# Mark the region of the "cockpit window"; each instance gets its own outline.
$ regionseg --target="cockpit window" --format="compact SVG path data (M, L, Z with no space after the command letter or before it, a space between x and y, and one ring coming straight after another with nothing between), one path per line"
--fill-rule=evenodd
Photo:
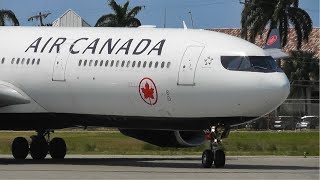
M234 71L241 71L260 72L276 72L277 70L277 64L274 59L270 56L221 56L221 62L224 68Z

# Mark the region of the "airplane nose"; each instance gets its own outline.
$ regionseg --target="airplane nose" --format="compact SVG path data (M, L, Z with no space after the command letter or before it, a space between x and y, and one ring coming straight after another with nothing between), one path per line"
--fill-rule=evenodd
M279 92L280 90L279 94L283 94L279 96L283 97L281 98L284 102L286 100L289 95L290 91L290 84L289 80L286 75L285 73L281 73L281 74L278 80L279 86Z
M286 100L290 92L290 83L286 75L284 74L286 73L281 73L281 75L277 78L278 84L279 97L282 101L281 104Z
M265 88L268 89L268 95L267 100L266 98L267 103L278 106L282 104L287 98L290 92L290 83L285 73L275 73L270 79L270 77L266 79L267 80L263 82L267 82Z

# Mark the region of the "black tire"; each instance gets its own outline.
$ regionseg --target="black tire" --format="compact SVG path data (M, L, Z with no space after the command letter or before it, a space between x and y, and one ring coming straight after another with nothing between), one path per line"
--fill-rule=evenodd
M34 137L30 145L30 153L32 158L38 160L43 159L47 156L48 152L48 144L44 137Z
M16 159L25 159L27 156L29 152L29 144L27 140L25 138L21 137L17 137L17 139L16 137L12 143L11 149L13 157Z
M49 146L49 152L52 158L55 159L64 159L67 150L65 141L61 138L54 138L50 141Z
M214 164L216 168L223 168L225 165L225 155L224 151L219 149L220 150L216 150L214 156Z
M208 149L204 151L202 155L202 164L203 168L211 168L213 163L213 154L211 150Z

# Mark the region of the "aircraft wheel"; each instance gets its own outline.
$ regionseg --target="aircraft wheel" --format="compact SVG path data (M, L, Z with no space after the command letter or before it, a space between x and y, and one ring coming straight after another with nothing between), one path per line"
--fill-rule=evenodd
M208 149L204 151L202 155L202 165L204 168L208 168L212 167L213 161L213 154L211 150Z
M64 158L66 154L66 150L67 150L65 141L61 138L54 138L50 141L49 146L49 152L52 158L55 159L64 159Z
M21 137L16 137L18 138L15 138L12 144L11 151L12 149L12 154L15 159L25 159L27 156L29 152L29 146L28 142L25 138Z
M46 156L48 152L48 144L45 138L44 137L34 136L30 145L30 153L32 158L35 159L44 159Z
M223 168L225 165L225 154L223 150L219 149L215 151L214 156L214 164L216 168Z

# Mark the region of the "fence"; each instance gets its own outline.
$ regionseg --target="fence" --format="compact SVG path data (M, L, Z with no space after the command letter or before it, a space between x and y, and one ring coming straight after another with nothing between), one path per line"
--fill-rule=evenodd
M236 127L239 128L244 128L256 130L268 130L272 129L279 130L293 130L297 128L297 124L301 122L301 117L306 116L314 116L319 117L319 99L288 99L279 107L274 111L267 115L253 122ZM315 125L310 127L319 128L319 118L312 120Z

